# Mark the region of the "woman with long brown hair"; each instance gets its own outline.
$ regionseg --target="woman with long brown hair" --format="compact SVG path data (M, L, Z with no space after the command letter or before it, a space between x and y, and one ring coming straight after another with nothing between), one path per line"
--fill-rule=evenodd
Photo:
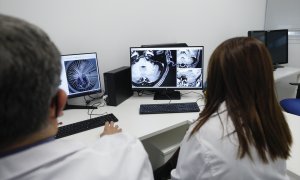
M205 106L198 119L189 129L181 144L178 160L176 168L171 173L171 179L177 179L194 180L205 179L232 180L236 179L240 180L267 179L288 179L286 172L286 160L290 154L290 149L292 142L292 137L287 123L277 100L274 88L273 68L270 55L267 50L264 44L255 39L246 37L237 37L225 41L216 48L211 57L208 66L206 100Z

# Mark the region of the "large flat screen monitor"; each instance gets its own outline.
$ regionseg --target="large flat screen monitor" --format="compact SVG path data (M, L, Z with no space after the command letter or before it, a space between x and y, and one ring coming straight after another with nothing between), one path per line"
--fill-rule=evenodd
M279 30L274 30L266 31L262 30L254 31L248 31L248 37L253 37L263 42L266 46L270 53L274 67L275 70L278 67L282 67L278 64L284 64L288 63L288 29L281 29Z
M260 31L248 31L248 37L252 37L257 39L264 43L265 45L266 43L266 36L267 32L263 30L258 30Z
M97 55L94 51L93 53L86 53L76 54L62 55L61 58L62 68L60 89L64 90L68 96L68 98L78 97L81 96L88 95L101 92L101 88L100 75L98 65Z
M275 67L275 68L280 66L277 64L284 64L288 63L288 30L286 29L283 29L279 30L272 30L267 32L267 43L266 41L267 46L272 58L273 63Z
M180 94L177 90L197 89L202 91L203 87L203 65L204 47L201 46L188 47L153 47L149 48L133 47L130 48L131 81L133 91L134 90L151 90L156 92L154 99L180 99Z

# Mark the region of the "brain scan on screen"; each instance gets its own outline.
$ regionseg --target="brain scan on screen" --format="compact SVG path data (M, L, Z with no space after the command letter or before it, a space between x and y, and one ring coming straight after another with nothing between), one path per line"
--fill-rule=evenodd
M203 59L203 47L188 47L182 48L177 47L175 48L131 48L130 55L132 87L135 88L190 88L202 88L202 75L203 71L202 67Z
M92 89L96 87L94 86L99 86L98 80L98 76L97 67L94 60L89 60L87 59L85 60L66 61L65 64L67 76L67 80L69 85L69 89L72 93L76 92L87 91Z

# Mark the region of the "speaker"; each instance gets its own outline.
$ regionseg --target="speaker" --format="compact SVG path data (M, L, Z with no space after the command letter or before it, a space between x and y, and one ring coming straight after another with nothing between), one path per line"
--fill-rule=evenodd
M133 92L131 86L131 71L130 67L124 66L119 68L118 68L104 73L104 77L105 89L107 96L108 96L106 100L107 105L113 106L117 106L118 105L133 95Z

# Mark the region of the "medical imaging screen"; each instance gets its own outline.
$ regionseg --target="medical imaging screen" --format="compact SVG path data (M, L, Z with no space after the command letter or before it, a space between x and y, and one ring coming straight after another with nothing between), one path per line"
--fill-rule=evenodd
M198 47L180 47L158 48L130 48L130 57L132 88L134 89L153 88L188 89L202 89L203 83L203 53L204 49L202 45Z
M61 83L60 88L66 92L68 96L76 96L94 93L101 90L100 81L100 77L98 69L98 64L97 57L96 53L88 53L84 54L62 55L62 64Z

